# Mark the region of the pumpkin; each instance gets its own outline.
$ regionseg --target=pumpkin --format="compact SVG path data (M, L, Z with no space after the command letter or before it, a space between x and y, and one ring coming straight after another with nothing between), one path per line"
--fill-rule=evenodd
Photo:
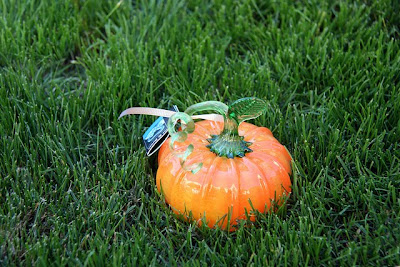
M256 126L242 121L256 117L266 110L265 102L256 98L246 98L237 101L229 107L219 102L209 101L191 106L183 113L178 113L171 117L168 123L169 130L171 134L170 140L164 143L160 149L158 157L159 166L156 179L157 189L163 193L166 201L176 214L183 214L186 218L190 217L201 223L206 222L210 228L216 226L233 229L240 219L246 219L246 213L253 221L256 216L249 211L254 209L264 213L270 209L274 200L279 206L282 202L281 198L291 192L291 182L289 176L291 172L291 157L285 147L278 142L268 128ZM194 123L190 116L196 112L212 109L224 115L224 123L215 121L205 120ZM184 129L180 131L175 130L180 127Z

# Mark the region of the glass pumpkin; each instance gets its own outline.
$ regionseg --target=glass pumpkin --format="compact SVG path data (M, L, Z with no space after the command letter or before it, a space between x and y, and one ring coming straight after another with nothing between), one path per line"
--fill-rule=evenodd
M253 221L256 216L250 212L254 209L264 213L270 209L273 201L280 204L283 197L291 192L291 182L289 176L291 172L291 157L286 148L275 139L270 130L264 127L259 127L242 121L257 117L265 110L266 106L265 102L256 98L245 98L235 102L229 107L222 103L214 101L205 102L191 106L183 113L177 113L169 119L168 125L171 136L170 140L164 143L160 149L158 157L159 165L156 180L158 190L164 195L166 201L175 213L190 216L201 223L203 218L209 227L219 226L223 228L229 227L232 231L240 219L246 219L246 212ZM194 123L190 116L203 110L216 110L224 116L224 123L207 120ZM181 131L176 130L178 121L187 127Z

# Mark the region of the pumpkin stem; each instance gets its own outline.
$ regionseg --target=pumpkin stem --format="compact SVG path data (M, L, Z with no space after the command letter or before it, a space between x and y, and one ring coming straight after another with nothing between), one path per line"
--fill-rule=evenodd
M244 157L246 153L253 151L248 147L253 143L244 141L244 137L239 135L238 130L238 124L233 120L226 116L224 123L224 130L218 135L211 135L211 138L207 139L210 144L206 146L213 152L219 156L222 157L232 158L237 157Z
M241 122L258 117L266 110L266 104L263 100L253 97L238 99L228 107L227 113L224 117L224 128L220 135L212 135L210 139L206 139L211 143L207 147L213 152L222 157L234 158L235 157L244 157L246 153L253 151L248 147L253 143L242 140L245 138L239 135L238 128Z

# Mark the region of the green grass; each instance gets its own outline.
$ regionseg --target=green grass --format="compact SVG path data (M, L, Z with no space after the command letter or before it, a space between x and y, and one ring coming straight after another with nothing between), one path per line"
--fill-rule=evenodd
M262 265L400 265L400 14L398 1L317 1L194 1L124 1L119 5L117 1L24 1L1 0L0 8L0 265L50 265L132 265ZM155 177L157 168L156 157L147 157L140 137L155 117L134 116L116 120L121 111L132 106L168 107L175 103L182 110L192 104L207 100L218 100L228 103L246 96L255 96L268 100L268 112L253 122L270 128L274 134L290 151L294 159L293 192L285 208L278 214L264 214L253 224L244 222L235 233L197 227L176 218L156 190Z

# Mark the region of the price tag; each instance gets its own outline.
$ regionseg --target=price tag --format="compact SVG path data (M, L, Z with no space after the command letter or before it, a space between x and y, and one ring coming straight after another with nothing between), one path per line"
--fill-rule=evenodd
M147 130L144 134L143 137L143 141L145 146L146 152L147 155L150 156L156 152L167 139L168 139L169 135L167 128L167 123L169 119L168 117L159 117ZM178 108L174 105L170 110L174 111L175 112L179 112Z

